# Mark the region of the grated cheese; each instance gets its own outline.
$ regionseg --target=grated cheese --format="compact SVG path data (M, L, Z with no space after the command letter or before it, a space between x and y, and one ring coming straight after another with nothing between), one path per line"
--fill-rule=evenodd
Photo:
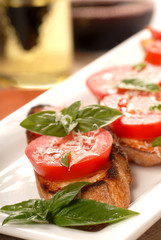
M161 158L161 154L159 148L161 147L154 147L154 150L158 157Z
M97 128L97 130L90 132L90 136L88 133L87 136L82 134L80 131L76 132L72 131L73 139L64 144L66 148L68 147L70 152L73 146L76 151L71 151L71 154L72 160L70 164L70 167L77 162L83 158L88 156L93 155L98 156L97 150L96 152L97 147L96 147L98 142L97 138L94 137L98 134L99 130ZM64 147L62 143L62 148ZM79 153L80 151L80 155L79 157Z

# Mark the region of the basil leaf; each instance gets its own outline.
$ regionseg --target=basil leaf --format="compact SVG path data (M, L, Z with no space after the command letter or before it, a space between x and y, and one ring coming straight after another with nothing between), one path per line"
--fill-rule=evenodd
M77 116L81 103L82 102L79 101L75 102L68 107L69 108L63 108L65 109L61 110L61 113L64 115L68 115L72 117L72 120L75 120Z
M4 220L2 224L3 225L9 222L12 223L18 223L22 224L27 223L40 223L42 224L49 223L46 219L46 214L44 211L43 214L39 214L36 212L22 211L24 212L19 212L18 214L18 212L14 214L12 214L6 218Z
M87 182L76 182L66 186L63 188L58 192L49 200L48 201L43 199L31 199L27 201L23 201L19 203L13 204L15 205L7 205L0 208L0 211L9 215L3 222L3 225L7 223L7 222L16 223L54 223L54 215L60 210L71 202L79 192L81 188L89 184L91 184Z
M77 123L72 121L70 116L61 114L54 111L41 111L43 112L36 113L29 116L23 121L20 124L20 125L28 130L39 134L52 136L63 137L67 135L76 127Z
M60 161L62 165L68 168L69 166L68 160L68 156L71 155L71 152L67 152L69 153L65 153L61 159Z
M151 105L150 110L155 111L161 111L161 104L157 104L152 106Z
M52 212L52 216L62 209L62 208L66 206L73 200L83 187L90 184L91 183L85 182L74 182L76 183L72 183L64 187L51 198L48 202L50 205L50 211Z
M62 125L66 133L67 136L77 125L79 123L77 121L73 121L71 116L67 115L62 115L62 117L60 121L60 122Z
M160 90L159 86L158 85L158 84L153 83L146 79L136 78L132 78L130 79L125 79L119 82L115 87L123 89L138 90L150 92L159 92Z
M136 64L132 67L137 71L140 72L141 71L146 67L146 63L145 62L141 62L141 63Z
M26 223L34 223L32 222L39 223L47 223L48 206L47 201L46 201L43 199L30 199L32 200L25 201L12 205L7 205L1 208L0 211L9 215L3 222L3 225L10 221L10 222L19 223L17 222Z
M111 123L117 119L122 115L122 113L115 109L100 105L89 105L80 110L77 118L78 124L75 130L77 131L86 132L92 131L99 128L103 127Z
M83 199L74 199L69 205L65 207L59 212L55 215L54 220L56 225L63 226L74 226L93 225L105 223L111 223L119 221L135 215L140 214L139 213L125 209L119 208L112 206L108 205L104 203L97 202L93 200Z
M77 123L76 119L81 103L82 102L78 101L76 102L75 102L68 107L69 108L64 108L61 112L64 116L65 121L62 121L63 126L67 134L68 134L76 127Z
M160 136L156 138L152 143L152 147L161 146L161 136Z
M27 201L22 201L22 202L11 205L7 205L2 207L0 210L1 212L9 214L13 214L17 212L21 212L23 210L28 211L32 211L32 209L37 210L42 208L44 201L43 199L31 199Z

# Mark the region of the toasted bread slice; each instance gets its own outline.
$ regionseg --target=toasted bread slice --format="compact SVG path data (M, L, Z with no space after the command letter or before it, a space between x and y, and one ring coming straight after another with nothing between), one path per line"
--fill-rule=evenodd
M119 141L124 151L127 153L129 161L132 161L139 165L146 166L153 166L161 163L161 147L152 147L152 140L138 140L126 138L120 138Z
M50 181L45 179L35 172L36 181L39 194L41 198L49 199L58 191L70 183L80 181L87 181L91 183L91 185L84 187L81 192L81 198L92 199L100 202L104 202L108 204L117 206L118 207L127 208L129 205L131 197L130 196L130 186L132 179L131 172L128 165L128 160L126 155L118 143L116 138L114 136L114 140L111 153L110 158L106 165L102 168L95 172L85 177L69 180L71 181ZM28 143L30 142L38 136L32 133L27 132L27 139ZM43 106L38 106L33 108L32 108L29 114L44 110Z
M68 181L61 181L55 182L47 180L42 177L35 172L37 187L41 198L49 199L58 191L63 187L68 184L73 182L82 181L86 181L91 183L91 185L87 186L82 190L81 195L82 198L91 199L101 202L104 202L108 204L117 206L118 207L127 208L130 202L130 186L132 179L128 164L127 158L118 144L114 142L112 149L110 157L109 163L101 169L94 173L86 177L75 179Z

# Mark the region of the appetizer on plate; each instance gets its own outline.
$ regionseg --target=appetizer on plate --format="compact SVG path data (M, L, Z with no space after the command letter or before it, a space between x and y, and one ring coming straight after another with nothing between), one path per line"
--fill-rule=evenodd
M42 199L32 199L11 205L3 206L0 211L9 215L1 224L12 223L50 223L62 226L79 226L85 230L98 230L110 223L116 222L138 214L139 213L126 209L130 202L130 195L131 173L128 164L127 157L118 143L115 137L105 126L119 118L122 114L117 110L99 105L91 105L80 108L81 103L78 101L65 108L60 111L50 106L39 106L32 108L29 115L25 120L21 122L21 126L27 129L27 138L29 143L26 149L26 154L33 166L35 173L38 190Z
M154 147L153 140L161 135L161 91L160 87L161 77L161 67L157 67L144 62L131 66L118 66L110 67L89 77L87 80L87 86L98 99L102 105L117 109L123 113L123 116L112 123L109 126L119 138L119 142L128 156L129 160L144 166L150 166L155 165L161 162L161 146Z
M119 207L127 208L130 202L130 195L131 173L128 164L127 157L118 143L116 137L107 129L102 128L107 122L112 121L121 116L118 110L104 108L98 105L92 105L83 108L77 112L79 122L77 131L71 131L68 135L63 137L53 136L41 136L37 134L39 131L31 129L27 131L27 140L29 144L26 150L26 154L33 166L34 167L38 190L41 197L49 199L57 192L65 186L73 182L84 181L92 183L81 190L81 198L92 199L100 202L104 202ZM40 106L33 107L29 113L29 118L39 113L54 114L50 111L55 107L42 105ZM26 120L21 124L26 128L30 127L30 121L29 119L26 126ZM66 164L63 164L61 159L66 155ZM75 103L68 108L72 108L72 114L74 114L73 107ZM62 132L59 128L58 133ZM99 124L101 128L97 129ZM57 136L57 133L52 134Z

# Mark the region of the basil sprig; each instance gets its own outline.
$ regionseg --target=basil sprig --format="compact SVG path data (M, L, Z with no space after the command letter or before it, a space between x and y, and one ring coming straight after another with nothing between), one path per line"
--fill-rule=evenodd
M152 143L152 147L161 146L161 136L160 136L156 138Z
M33 199L26 201L21 202L13 205L7 205L0 208L0 212L10 215L6 218L5 218L2 224L11 223L38 223L42 224L47 223L55 224L59 226L75 226L92 225L104 223L111 223L119 221L130 217L139 214L139 213L125 209L119 208L102 203L93 200L83 199L75 199L81 189L90 183L84 182L76 182L68 185L54 195L50 200L38 199Z
M115 87L123 89L136 90L144 91L149 92L159 92L160 90L159 85L151 82L149 80L140 78L130 78L128 79L124 79L117 84L116 83Z
M161 111L161 104L156 104L152 106L150 108L151 111Z
M25 120L20 123L21 126L28 130L39 134L52 136L63 137L69 134L73 130L83 132L87 132L92 131L105 126L111 123L121 116L123 114L117 110L105 106L97 105L90 105L80 109L80 100L72 104L67 108L63 109L61 112L51 111L44 111L30 115Z
M146 63L145 62L141 62L132 66L134 67L133 68L138 72L142 71L146 66Z

